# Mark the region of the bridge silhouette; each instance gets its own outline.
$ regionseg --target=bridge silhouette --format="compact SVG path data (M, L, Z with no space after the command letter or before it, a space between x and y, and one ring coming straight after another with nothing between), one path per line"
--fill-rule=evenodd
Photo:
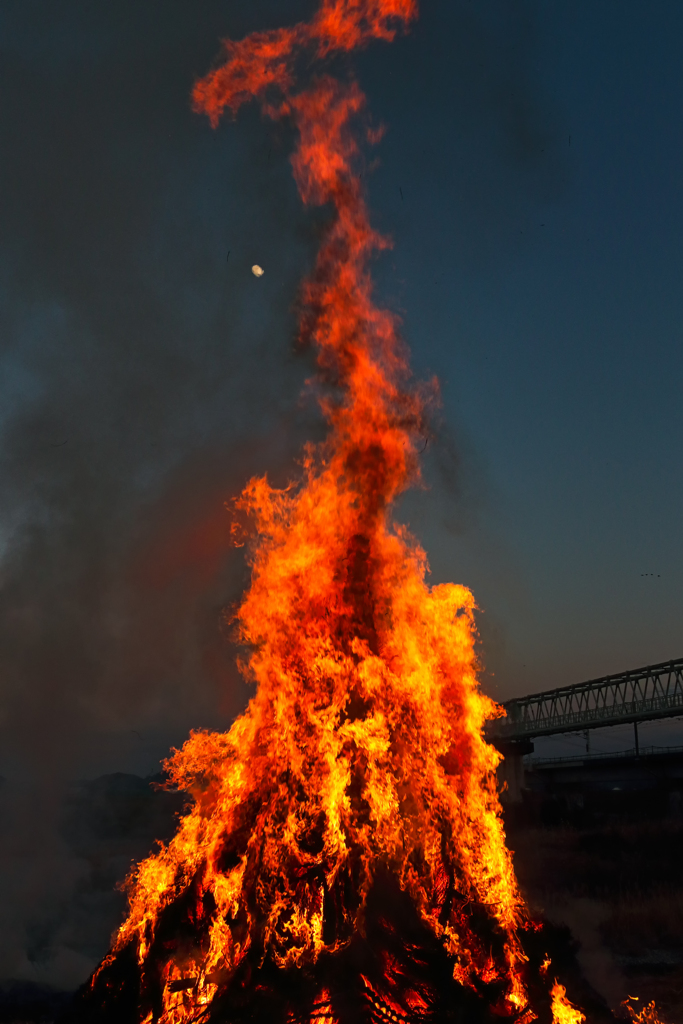
M487 738L505 755L498 772L506 802L521 803L524 791L556 797L562 794L570 801L583 800L583 795L600 790L620 793L657 785L673 795L680 804L683 791L683 748L639 748L638 723L683 715L683 658L516 698L503 702L507 717L489 721L486 731ZM627 751L600 754L588 752L588 739L584 756L532 758L525 763L525 756L534 752L534 738L585 731L627 723L634 725L634 748Z
M491 740L513 744L539 737L627 723L636 723L683 715L683 658L509 700L503 703L507 716L489 723L488 734Z

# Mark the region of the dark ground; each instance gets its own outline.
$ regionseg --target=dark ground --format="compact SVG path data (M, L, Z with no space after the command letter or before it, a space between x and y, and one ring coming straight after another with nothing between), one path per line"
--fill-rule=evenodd
M587 980L614 1009L628 996L638 996L640 1006L654 999L661 1017L670 1024L683 1024L683 822L680 818L621 807L618 811L581 815L582 820L560 820L544 825L538 823L539 815L526 815L526 821L508 824L508 837L520 883L532 909L558 924L567 924L579 944L578 959Z

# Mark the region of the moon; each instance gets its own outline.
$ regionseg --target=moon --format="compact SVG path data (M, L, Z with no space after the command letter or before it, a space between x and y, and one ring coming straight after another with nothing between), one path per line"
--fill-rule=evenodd
M254 276L259 277L263 276L264 272L263 268L257 264L254 264L251 269Z

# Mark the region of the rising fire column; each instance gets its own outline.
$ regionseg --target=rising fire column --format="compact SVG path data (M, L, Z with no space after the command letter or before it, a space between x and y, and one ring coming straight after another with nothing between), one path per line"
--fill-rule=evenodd
M373 304L369 259L390 244L371 227L360 179L361 139L378 141L363 125L364 96L354 80L331 77L328 58L378 40L389 41L416 16L415 0L325 0L310 22L224 43L224 64L195 86L194 106L214 123L254 99L268 119L289 119L299 134L291 165L303 203L328 208L329 222L313 272L302 288L300 337L317 352L316 394L329 428L326 441L304 451L301 478L279 491L264 478L250 480L236 505L250 520L251 583L234 616L239 641L250 651L240 670L255 687L254 698L227 734L196 732L166 763L170 784L190 794L193 802L171 842L139 865L128 880L129 910L109 953L80 995L68 1019L117 1024L320 1020L342 1024L369 1021L560 1021L577 1024L581 1019L550 972L544 930L530 920L516 883L501 821L494 773L501 756L482 737L484 722L500 713L477 685L473 595L462 585L427 586L427 555L391 513L396 498L419 479L418 452L425 442L428 406L436 388L413 387L395 316Z

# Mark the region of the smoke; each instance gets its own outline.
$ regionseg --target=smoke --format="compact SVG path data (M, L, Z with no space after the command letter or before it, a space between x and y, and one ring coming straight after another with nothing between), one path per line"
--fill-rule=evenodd
M268 470L281 481L294 471L301 440L317 436L316 416L297 402L309 365L290 355L296 289L317 245L311 220L301 210L285 155L291 150L286 128L263 125L253 110L241 115L239 133L227 127L216 133L190 110L190 87L215 59L219 38L307 16L311 3L258 0L240 10L228 10L222 0L152 0L94 7L83 0L8 0L2 5L0 83L0 223L0 455L3 497L0 525L0 725L3 816L3 911L0 977L34 978L72 986L90 966L62 933L67 904L86 870L59 833L66 783L73 778L118 770L152 773L171 744L181 742L192 726L225 726L249 696L236 674L220 611L238 596L245 579L244 563L229 547L225 505L252 473ZM442 474L464 510L468 484L453 484L462 462L449 441ZM456 5L463 32L454 61L466 59L468 5ZM530 121L516 110L508 117L524 147ZM473 114L499 102L491 89L473 100ZM497 51L478 22L474 50ZM522 50L505 64L512 76L526 60ZM470 523L467 510L455 514L457 531ZM249 270L256 262L267 271L258 281ZM53 949L60 933L59 956L30 952Z
M549 919L559 924L567 924L579 945L577 959L586 979L611 1007L618 1007L628 995L628 981L619 967L613 955L606 946L600 932L600 926L605 920L608 914L606 906L597 900L586 898L577 898L572 901L559 901L556 906L552 902L545 908Z
M1 976L76 983L89 965L56 940L68 901L84 870L58 832L67 780L119 769L148 774L192 726L225 726L247 697L236 675L220 612L241 590L245 566L230 550L225 505L253 472L292 473L301 438L312 431L297 403L307 364L289 355L295 291L315 244L301 212L285 158L289 141L246 116L239 132L216 133L190 110L190 87L212 60L226 23L223 3L170 3L120 3L97 11L79 0L3 4L0 145L6 157L0 170L0 328L2 339L0 454L3 496L0 529L0 728L3 786ZM258 282L248 269L258 259L267 272Z
M63 755L86 721L97 730L139 724L139 716L170 724L212 712L217 701L199 661L203 629L234 590L226 568L226 535L213 526L211 581L202 579L203 609L192 608L192 590L171 533L202 532L205 519L218 523L225 503L253 470L290 463L298 442L295 401L306 367L288 358L292 299L310 247L282 153L287 139L270 139L253 118L236 137L217 134L190 112L188 95L196 73L216 50L221 4L204 5L205 31L198 31L190 4L164 5L162 23L151 18L151 5L118 4L115 16L76 3L5 5L7 50L2 63L2 149L11 156L2 169L2 406L3 546L1 667L3 720L24 753ZM168 548L164 584L145 579L146 545L157 551L162 535ZM248 272L256 254L269 272L259 283Z
M421 4L420 17L408 36L385 49L376 48L361 57L362 84L368 88L374 118L389 127L379 150L379 165L372 175L371 194L379 225L396 240L392 255L378 269L378 280L402 314L416 372L426 377L435 372L441 381L444 417L422 458L428 490L409 495L405 507L409 522L428 550L434 582L455 579L471 586L482 610L477 617L486 690L502 700L525 683L527 657L519 647L519 630L509 626L539 616L533 602L533 573L510 543L516 511L507 504L511 492L487 461L481 440L500 430L500 416L511 407L515 380L501 381L495 362L510 333L495 299L508 285L511 267L525 267L549 208L564 201L572 184L567 122L557 98L548 92L543 66L552 60L552 42L535 0L485 0L481 2L434 0ZM490 384L508 388L500 408L490 408ZM489 400L487 423L476 411L479 379L483 401Z
M552 57L552 39L544 38L535 0L486 0L482 2L435 0L421 7L420 16L408 37L398 40L391 49L376 49L360 57L363 84L368 88L374 118L388 126L372 185L373 204L382 215L382 226L396 238L395 262L400 274L410 268L410 279L432 294L445 289L458 297L457 313L465 322L472 299L469 276L484 271L494 276L527 241L526 234L532 225L537 230L539 210L566 198L570 182L567 121L558 98L548 92L543 67ZM406 323L417 333L414 317L419 306L414 302L406 307ZM442 268L458 272L458 280L450 280ZM440 343L452 345L456 340L451 335ZM414 349L415 361L420 364L420 353ZM396 123L400 110L400 131Z

